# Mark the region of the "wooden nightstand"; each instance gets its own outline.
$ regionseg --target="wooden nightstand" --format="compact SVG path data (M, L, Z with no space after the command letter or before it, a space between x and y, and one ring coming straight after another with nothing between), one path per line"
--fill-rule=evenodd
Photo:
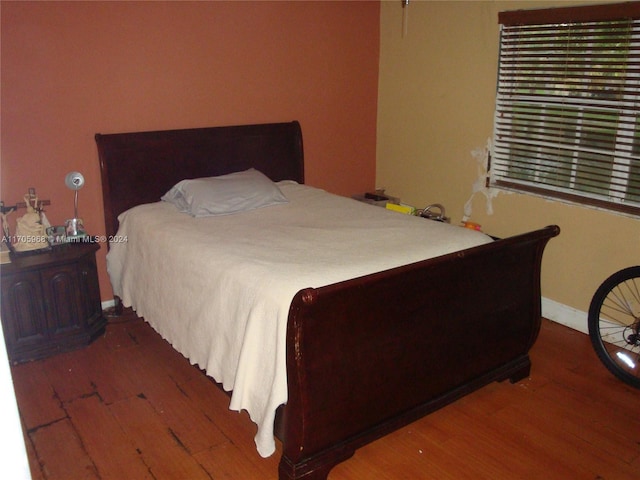
M42 358L84 346L104 332L106 321L102 313L95 254L100 247L94 242L56 246L49 252L17 257L13 257L11 263L0 265L1 283L1 310L3 331L10 361L16 363Z

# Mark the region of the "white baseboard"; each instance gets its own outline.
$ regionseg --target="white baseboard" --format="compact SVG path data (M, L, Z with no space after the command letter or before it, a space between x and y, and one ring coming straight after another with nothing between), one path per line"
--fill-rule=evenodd
M544 297L542 297L542 302L541 304L543 317L553 321L559 323L586 334L588 334L588 329L587 320L588 316L587 312L581 311L555 301Z
M110 300L101 302L102 311L107 309L115 306L115 300L113 299Z

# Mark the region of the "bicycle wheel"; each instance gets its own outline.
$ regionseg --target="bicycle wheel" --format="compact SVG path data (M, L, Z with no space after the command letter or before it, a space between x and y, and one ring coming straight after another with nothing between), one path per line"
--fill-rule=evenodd
M593 346L599 358L608 370L615 376L629 385L640 389L640 266L635 266L618 271L605 280L595 293L591 302L588 315L588 323L589 335Z

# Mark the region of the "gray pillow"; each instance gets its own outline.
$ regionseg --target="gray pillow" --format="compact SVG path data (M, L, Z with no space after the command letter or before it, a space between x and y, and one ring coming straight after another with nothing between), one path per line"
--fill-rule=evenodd
M161 200L169 202L175 205L179 211L188 213L195 217L200 217L232 214L277 204L288 203L287 199L274 182L257 170L252 168L245 171L214 177L185 180L179 182L160 198Z

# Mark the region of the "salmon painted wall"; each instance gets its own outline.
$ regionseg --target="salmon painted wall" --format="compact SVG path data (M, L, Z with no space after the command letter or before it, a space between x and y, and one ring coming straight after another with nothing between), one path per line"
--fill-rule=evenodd
M93 134L133 131L300 120L303 132L307 183L346 196L375 186L377 92L380 25L380 3L376 2L14 2L1 1L1 78L0 197L7 205L20 201L29 187L35 187L41 199L51 199L52 205L45 212L53 225L73 216L73 193L64 186L65 174L76 169L84 174L87 183L79 193L79 211L90 234L103 234L104 226L99 167ZM113 297L105 265L106 244L98 253L102 300L109 300Z

